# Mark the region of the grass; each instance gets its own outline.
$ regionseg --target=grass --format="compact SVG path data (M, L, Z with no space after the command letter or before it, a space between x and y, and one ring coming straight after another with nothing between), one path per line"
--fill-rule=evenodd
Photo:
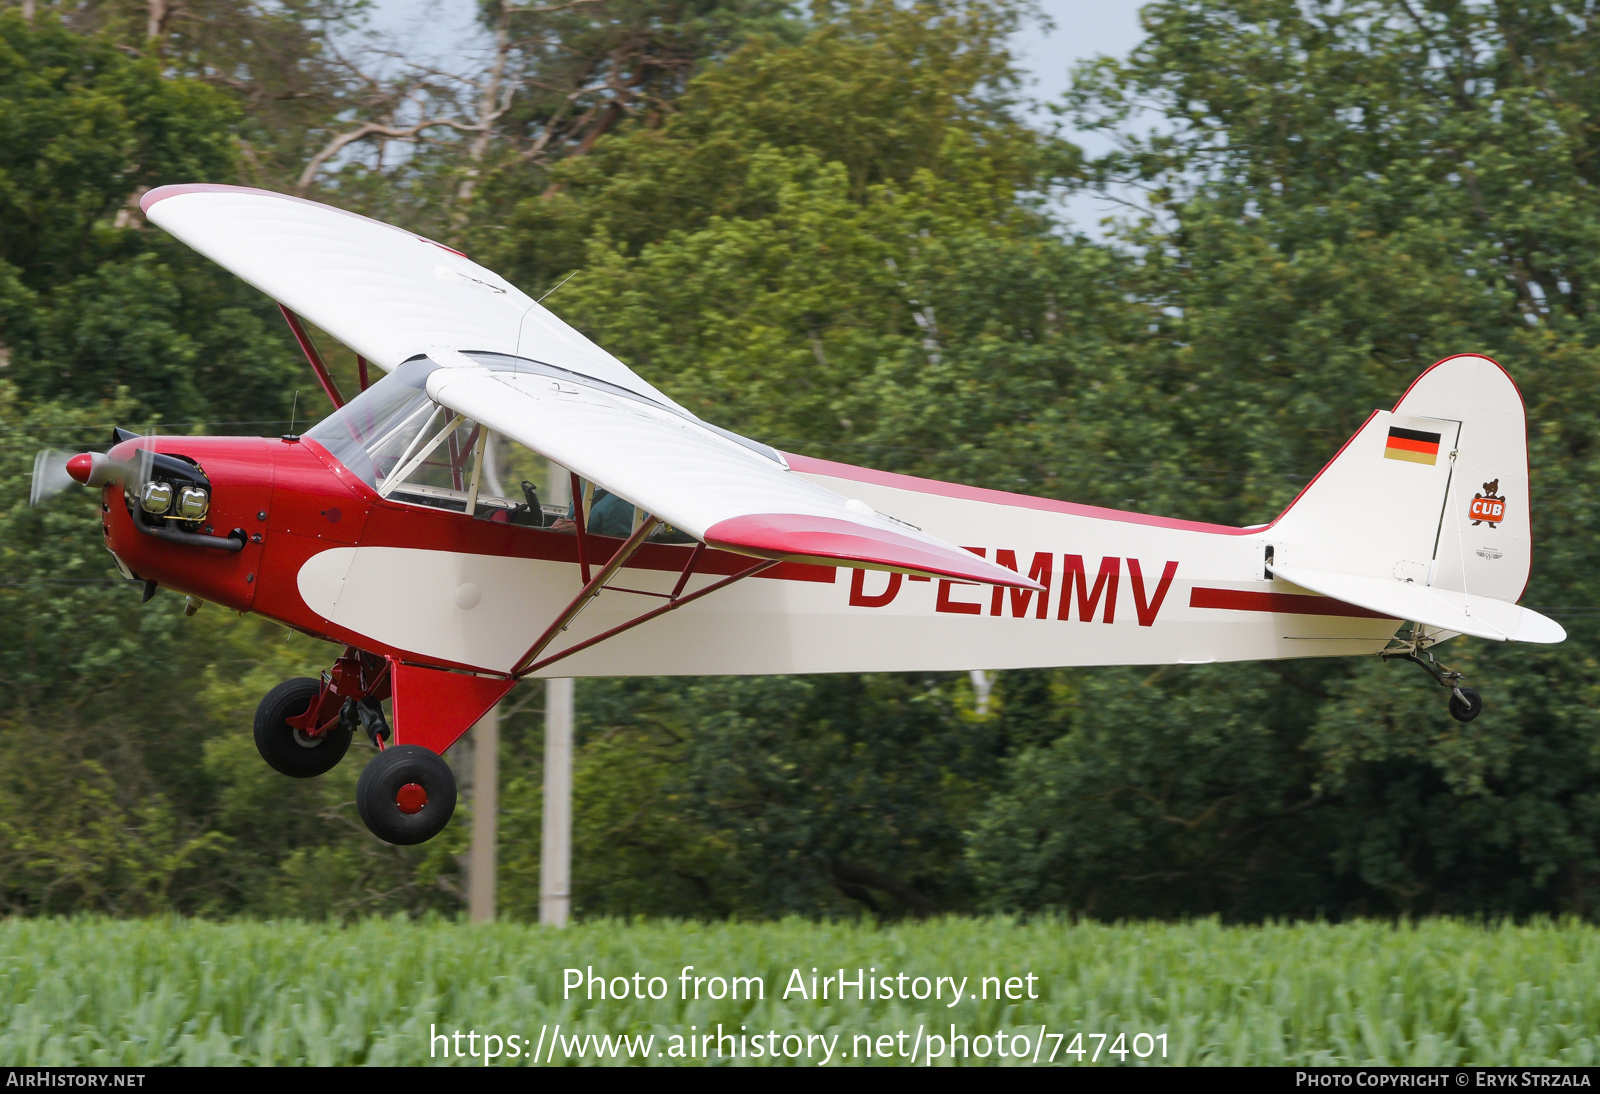
M1596 1064L1600 1052L1600 929L1578 923L1483 926L1443 919L1405 927L1374 923L1224 927L1214 922L1122 925L962 919L885 927L798 922L740 925L599 921L556 932L525 925L470 926L444 922L372 921L350 924L81 919L0 921L0 1065L306 1064L429 1063L430 1027L535 1038L560 1022L563 1034L653 1034L662 1053L689 1029L839 1035L835 1059L866 1035L927 1032L1057 1034L1057 1065L1079 1062L1065 1051L1078 1031L1092 1054L1095 1034L1166 1034L1168 1064ZM809 980L814 965L820 972L876 966L878 973L969 977L967 993L979 991L980 977L1037 975L1037 1000L965 999L952 1010L932 1001L781 998L795 968ZM663 1000L562 998L564 969L590 967L603 976L661 976L668 990ZM764 1001L680 999L680 969L688 964L701 976L763 976ZM1102 1050L1099 1063L1123 1062Z

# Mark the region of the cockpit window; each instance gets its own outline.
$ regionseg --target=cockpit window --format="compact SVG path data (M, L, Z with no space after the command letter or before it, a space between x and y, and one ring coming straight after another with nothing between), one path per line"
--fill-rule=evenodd
M304 434L384 497L399 502L467 514L477 519L571 533L577 509L571 494L572 474L521 445L511 443L428 398L426 380L439 365L424 357L403 364ZM579 482L586 529L592 534L624 538L645 515L625 500L587 482ZM489 367L508 371L530 363L497 355L476 354ZM650 538L668 542L694 542L691 538L664 526Z
M431 427L436 434L445 423L439 420L441 409L427 397L425 386L428 376L440 366L427 359L416 359L403 364L304 434L326 448L334 458L377 490L414 448L428 438L421 435Z
M426 359L413 359L383 378L304 434L322 445L334 458L384 496L400 502L465 513L484 519L530 527L547 527L566 514L568 473L519 445L511 444L429 399L425 381L439 365Z

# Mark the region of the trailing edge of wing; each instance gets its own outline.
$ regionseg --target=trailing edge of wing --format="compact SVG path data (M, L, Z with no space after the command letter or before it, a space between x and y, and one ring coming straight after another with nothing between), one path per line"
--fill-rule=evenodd
M1490 640L1554 644L1565 640L1566 632L1558 623L1525 607L1490 598L1384 578L1368 577L1273 565L1273 574L1309 590L1392 617Z
M760 557L889 570L1040 590L1038 582L985 560L792 473L780 463L710 429L690 415L578 382L511 368L490 368L457 354L438 354L426 384L429 395L441 404L524 445L673 526L715 546Z

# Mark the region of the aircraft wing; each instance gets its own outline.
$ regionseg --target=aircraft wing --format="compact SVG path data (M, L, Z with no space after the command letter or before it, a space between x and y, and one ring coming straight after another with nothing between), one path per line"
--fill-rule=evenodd
M1390 616L1490 640L1550 644L1562 642L1567 634L1558 623L1536 612L1504 601L1391 579L1271 565L1273 574L1311 591Z
M658 404L548 373L491 368L465 355L441 351L428 355L440 366L427 379L428 394L440 404L528 447L711 546L759 557L910 572L999 585L1041 589L1038 583L811 482L788 470L776 453L764 453L668 404Z
M424 354L443 366L429 378L429 393L439 402L527 446L710 545L761 557L887 569L1038 589L1038 584L789 473L780 456L709 427L498 275L451 249L396 227L311 201L249 188L214 185L180 185L155 188L140 200L148 219L386 370ZM466 353L520 360L545 372L492 371Z
M145 193L140 204L149 220L389 372L412 356L438 348L497 352L534 359L596 378L676 406L661 392L500 276L447 247L387 224L305 199L245 187L193 184L162 186Z

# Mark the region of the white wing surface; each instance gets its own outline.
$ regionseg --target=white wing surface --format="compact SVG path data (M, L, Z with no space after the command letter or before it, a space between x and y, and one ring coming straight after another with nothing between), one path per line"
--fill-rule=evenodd
M319 203L251 188L199 184L166 186L146 192L140 203L148 219L389 372L412 356L438 348L491 351L529 358L610 382L667 403L670 399L507 281L451 249L396 227Z
M1043 586L790 473L783 464L711 429L511 284L451 249L395 227L310 201L248 188L181 184L150 190L140 204L151 221L388 371L423 354L442 366L428 378L428 393L438 402L540 453L708 544L760 557L895 570L1035 589ZM559 369L573 378L553 378L546 372L493 370L463 353L496 354Z
M442 366L428 377L427 393L439 403L525 445L707 544L761 557L896 570L1038 589L1037 583L872 510L870 506L811 483L776 461L716 432L687 414L580 383L537 373L491 369L461 356L442 352L430 356Z

